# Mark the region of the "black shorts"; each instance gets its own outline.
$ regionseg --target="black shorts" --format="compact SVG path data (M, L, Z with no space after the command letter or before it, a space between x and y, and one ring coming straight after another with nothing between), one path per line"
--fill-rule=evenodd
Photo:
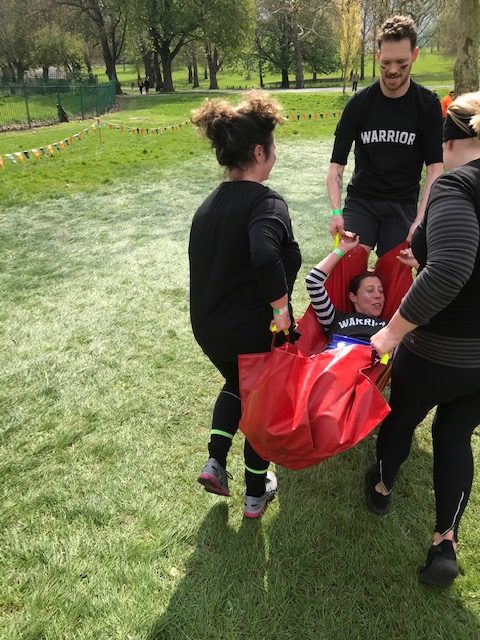
M343 212L345 231L351 231L360 236L360 243L376 249L377 255L381 256L406 240L411 225L415 219L417 212L416 203L401 203L390 201L369 200L357 197L347 196Z

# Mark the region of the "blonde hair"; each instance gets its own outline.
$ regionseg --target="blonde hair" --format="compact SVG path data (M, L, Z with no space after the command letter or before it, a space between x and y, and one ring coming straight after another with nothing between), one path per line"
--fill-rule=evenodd
M228 101L207 99L198 109L192 111L191 122L198 128L202 135L209 139L216 152L218 163L223 166L243 168L253 162L253 151L256 145L261 144L268 157L273 139L272 134L277 124L283 121L280 105L268 95L260 91L253 91L248 93L242 102L236 106L231 105Z
M476 133L476 139L480 139L480 91L463 94L459 96L451 103L447 109L447 114L459 128L468 133L472 130Z

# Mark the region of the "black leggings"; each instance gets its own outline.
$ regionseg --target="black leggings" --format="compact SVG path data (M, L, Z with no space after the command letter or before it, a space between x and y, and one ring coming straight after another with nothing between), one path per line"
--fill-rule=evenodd
M436 364L412 353L401 344L393 361L390 405L393 410L382 424L377 441L377 458L379 477L389 491L392 487L399 467L408 456L415 428L433 407L437 406L432 426L433 450L433 475L436 504L436 520L435 531L443 534L453 529L457 537L459 523L469 498L472 484L474 467L471 445L471 435L480 422L480 369L464 369Z
M219 394L215 403L212 420L212 431L218 431L230 434L230 438L215 433L211 434L209 445L209 455L219 461L222 466L226 468L226 461L233 437L237 431L241 415L241 404L239 386L239 374L237 362L223 362L210 358L212 362L224 377L226 382ZM270 463L258 455L246 438L244 445L245 475L247 495L259 496L265 492L265 475Z

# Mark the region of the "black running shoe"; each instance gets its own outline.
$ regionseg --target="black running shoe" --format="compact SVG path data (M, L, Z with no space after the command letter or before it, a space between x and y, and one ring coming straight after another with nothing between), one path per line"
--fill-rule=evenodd
M376 491L375 487L379 480L377 465L373 465L367 472L365 476L365 483L366 501L368 509L373 513L379 516L383 516L387 514L389 510L390 495L385 496Z
M426 562L424 566L420 568L418 573L420 582L431 585L444 587L452 585L455 579L459 574L459 568L457 563L456 556L452 541L448 540L444 540L438 545L432 545L428 552Z

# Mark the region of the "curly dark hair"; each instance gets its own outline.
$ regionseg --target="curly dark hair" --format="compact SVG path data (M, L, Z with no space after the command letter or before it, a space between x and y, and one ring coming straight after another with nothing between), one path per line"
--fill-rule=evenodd
M399 41L405 39L409 39L411 44L411 50L415 49L417 41L417 32L414 20L408 16L395 15L384 22L378 32L377 37L378 49L380 49L383 42L390 41Z
M197 126L202 134L210 140L219 164L228 168L244 168L253 162L253 154L255 146L261 144L268 158L271 148L275 126L282 121L281 108L278 103L263 92L258 91L248 93L244 100L237 106L232 106L227 100L206 100L201 107L192 112L191 120L193 124Z

